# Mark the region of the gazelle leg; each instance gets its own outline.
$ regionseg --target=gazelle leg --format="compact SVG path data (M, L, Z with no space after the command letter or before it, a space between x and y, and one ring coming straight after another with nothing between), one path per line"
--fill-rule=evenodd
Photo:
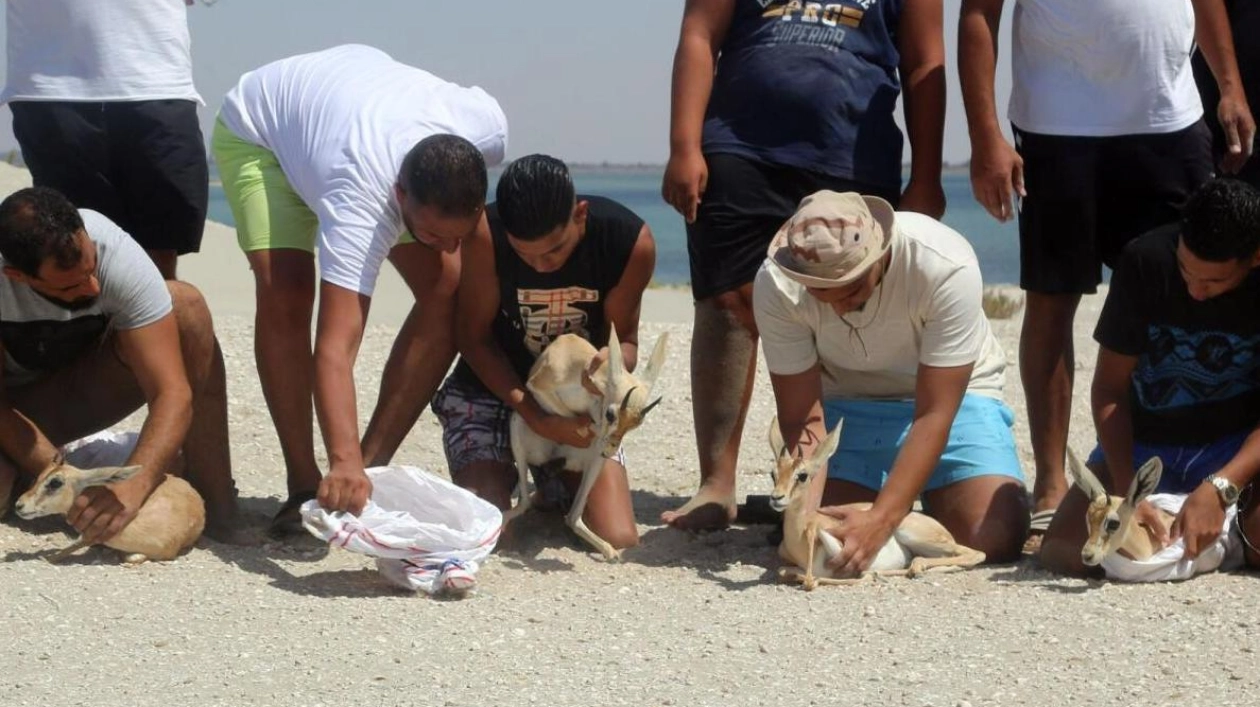
M513 493L517 500L510 509L503 513L503 522L506 523L524 513L529 507L531 498L528 489L528 476L529 468L523 442L523 435L528 432L524 429L525 422L515 413L511 419L509 428L510 436L510 444L518 474L518 483Z
M802 580L803 588L807 591L811 591L818 586L818 579L814 574L814 567L816 547L818 540L819 526L814 522L807 522L805 530L806 556L804 580Z
M583 515L589 495L603 468L605 459L601 456L596 458L583 473L580 484L566 519L566 524L581 538L596 549L608 560L620 558L620 552L588 528L583 519Z
M82 548L89 544L81 539L71 545L55 552L47 557L47 561L51 563L58 563L64 560Z
M955 548L957 554L940 557L915 557L911 562L906 575L912 577L930 571L936 572L949 571L955 571L973 567L982 563L985 559L985 553L958 544Z

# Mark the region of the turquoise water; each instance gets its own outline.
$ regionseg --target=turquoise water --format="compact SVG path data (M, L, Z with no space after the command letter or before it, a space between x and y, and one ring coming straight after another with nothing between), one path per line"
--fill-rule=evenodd
M597 194L617 200L635 212L646 221L656 236L658 253L655 281L662 284L684 285L690 282L684 223L674 210L663 202L660 196L661 171L648 168L636 169L592 168L574 170L573 174L578 192ZM949 174L943 179L948 205L943 221L967 237L976 251L986 284L1018 282L1018 231L1013 221L1002 225L988 215L972 198L969 177L965 174ZM233 220L221 188L216 185L211 187L209 215L212 220L231 225Z

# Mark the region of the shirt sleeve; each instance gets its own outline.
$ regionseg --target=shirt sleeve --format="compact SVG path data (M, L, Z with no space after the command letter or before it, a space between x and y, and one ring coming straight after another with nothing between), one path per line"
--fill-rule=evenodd
M936 367L953 367L973 364L979 359L989 333L986 316L983 310L983 289L979 266L973 262L953 270L930 292L925 314L919 359L921 365Z
M134 330L150 325L171 313L173 305L169 290L159 270L140 245L113 223L94 220L90 226L94 239L101 241L99 229L111 228L117 232L117 237L107 240L107 252L98 266L104 308L111 318L111 326L120 330Z
M1118 267L1113 271L1105 301L1094 332L1094 338L1102 346L1117 353L1128 356L1137 356L1143 352L1148 340L1145 312L1148 299L1156 295L1156 291L1143 286L1142 265L1139 253L1135 248L1128 246L1124 250Z
M767 366L770 372L779 375L792 375L804 372L819 361L815 331L801 316L800 305L792 299L772 272L773 264L765 263L757 274L754 284L753 303L754 313Z
M327 195L316 209L319 221L318 252L320 275L322 280L369 297L373 294L381 267L403 231L400 217L388 198L370 198L363 194L338 190Z

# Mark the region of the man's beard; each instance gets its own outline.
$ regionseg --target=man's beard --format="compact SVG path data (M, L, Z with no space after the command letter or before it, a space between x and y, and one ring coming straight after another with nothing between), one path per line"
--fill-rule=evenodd
M87 309L94 305L98 301L99 296L81 298L71 301L66 301L46 295L42 293L37 292L35 293L50 303L62 309L73 312L80 311Z

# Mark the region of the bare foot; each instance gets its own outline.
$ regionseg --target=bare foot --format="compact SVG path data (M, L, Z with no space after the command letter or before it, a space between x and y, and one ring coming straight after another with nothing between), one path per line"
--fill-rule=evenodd
M715 530L727 528L734 520L737 512L734 494L717 492L702 487L686 504L675 510L666 511L661 514L661 521L680 530Z
M241 512L233 505L231 510L208 515L203 531L203 535L219 543L238 546L257 546L262 544L263 538L261 529L258 525L257 519L251 519Z

